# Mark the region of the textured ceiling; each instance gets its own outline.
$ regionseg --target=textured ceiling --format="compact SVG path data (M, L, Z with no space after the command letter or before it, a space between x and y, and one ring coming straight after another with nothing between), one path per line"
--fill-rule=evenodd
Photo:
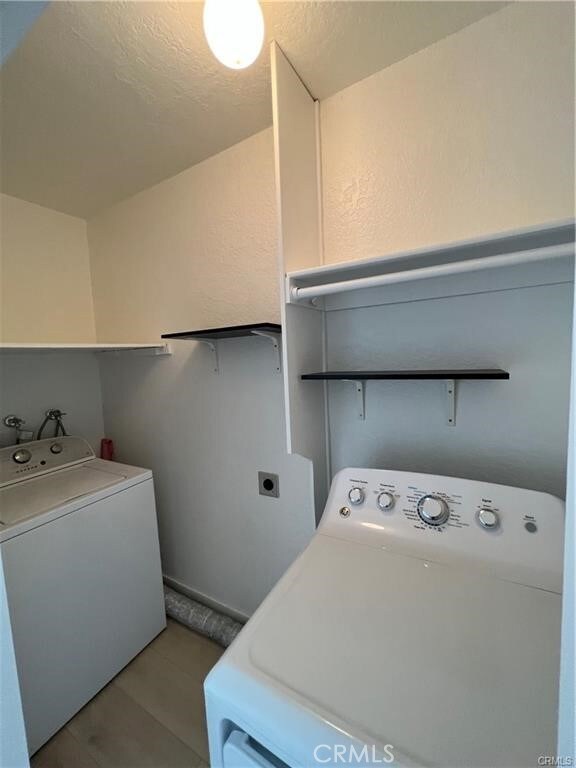
M2 190L10 195L83 217L175 174L271 124L269 55L267 45L256 64L244 71L227 70L213 58L202 35L201 2L53 2L3 66L1 76L1 138ZM499 9L505 3L483 2L330 2L326 0L318 2L263 2L268 40L277 39L315 98L326 97Z

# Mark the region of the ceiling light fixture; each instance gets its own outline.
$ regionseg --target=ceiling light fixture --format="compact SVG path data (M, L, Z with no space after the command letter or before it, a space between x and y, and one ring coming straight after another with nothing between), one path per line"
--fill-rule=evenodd
M257 58L261 51L264 39L264 21L262 11L258 0L205 0L203 16L204 33L210 48L217 59L226 66L233 69L242 69L251 65Z

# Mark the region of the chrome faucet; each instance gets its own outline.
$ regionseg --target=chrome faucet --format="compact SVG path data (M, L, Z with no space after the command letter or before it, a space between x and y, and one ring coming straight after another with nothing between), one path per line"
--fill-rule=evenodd
M4 417L3 422L6 427L14 429L18 431L20 430L23 424L25 424L25 420L15 415L8 415Z
M9 428L15 430L15 444L17 444L32 441L34 438L34 431L29 429L24 428L25 423L26 423L24 419L11 413L3 418L3 424Z

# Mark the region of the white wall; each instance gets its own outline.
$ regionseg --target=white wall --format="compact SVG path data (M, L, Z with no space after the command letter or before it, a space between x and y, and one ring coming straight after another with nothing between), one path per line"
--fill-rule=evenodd
M120 357L101 360L105 429L114 440L119 459L151 467L155 475L164 573L185 588L243 615L250 614L310 537L314 525L309 462L286 455L281 375L276 372L271 346L261 338L225 342L220 345L221 374L215 375L209 349L194 342L173 342L174 357L157 359ZM268 130L96 216L88 224L98 336L101 340L150 340L164 332L279 319L272 133ZM257 496L257 470L280 474L280 500Z
M221 374L214 374L209 350L189 342L174 343L174 357L158 359L117 357L101 363L105 420L108 435L114 438L118 459L150 467L154 470L164 574L189 590L246 617L252 613L288 565L304 547L313 531L314 518L310 470L306 459L286 456L281 375L276 373L272 349L263 339L230 340L220 344ZM279 473L280 499L258 496L257 470Z
M5 342L95 342L95 332L86 224L83 220L3 194L0 198L0 338Z
M89 221L88 227L98 340L103 341L150 341L161 333L203 327L276 320L279 316L272 133L269 129L101 213Z
M321 107L325 259L329 262L381 255L397 250L430 245L574 216L574 8L572 3L518 2L490 16L323 101Z
M27 428L36 430L40 425L48 408L59 408L68 414L63 420L69 434L84 436L98 453L100 440L104 435L104 429L98 361L93 353L66 352L4 353L0 358L0 446L14 443L14 431L6 428L1 421L6 414L15 414L25 419ZM46 427L45 436L52 437L54 422Z

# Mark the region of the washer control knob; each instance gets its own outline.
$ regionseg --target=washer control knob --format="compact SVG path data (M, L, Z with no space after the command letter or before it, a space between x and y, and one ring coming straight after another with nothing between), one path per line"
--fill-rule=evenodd
M358 487L354 487L348 492L348 497L351 504L355 505L359 505L363 503L365 498L365 494L362 488Z
M377 505L381 511L389 511L393 508L395 503L395 499L393 494L389 492L383 492L378 495L377 500Z
M481 508L477 514L477 518L480 525L486 529L495 529L499 527L500 520L498 514L494 511L490 509L486 508Z
M54 443L50 445L50 450L52 454L58 454L62 453L63 449L63 447L61 443Z
M433 495L426 495L420 498L417 507L418 514L423 521L431 525L436 526L444 524L448 519L450 514L448 505L441 497Z
M30 461L32 455L30 451L26 449L22 448L17 450L12 454L12 460L18 464L24 464Z

